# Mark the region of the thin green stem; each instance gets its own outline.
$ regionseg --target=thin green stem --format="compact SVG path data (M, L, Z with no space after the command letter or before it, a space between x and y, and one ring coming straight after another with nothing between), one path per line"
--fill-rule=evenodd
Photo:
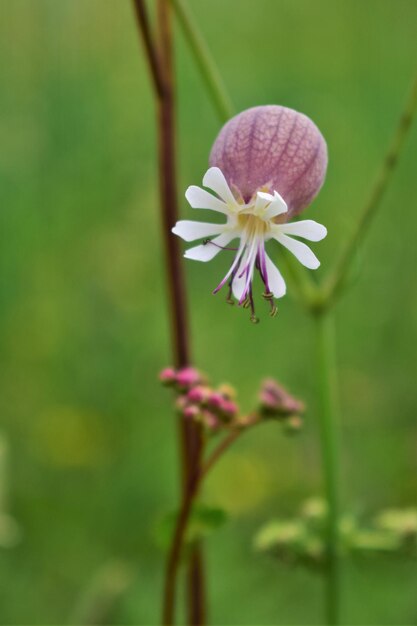
M185 0L171 0L172 5L185 36L194 55L200 73L221 121L225 123L234 113L234 108L232 102L210 50L203 37L189 9Z
M340 623L340 600L341 574L339 528L340 513L339 474L339 464L338 409L334 330L332 318L328 312L316 315L318 389L320 440L325 492L328 510L327 523L327 565L325 573L326 585L326 618L327 624L334 626Z
M390 142L389 146L370 194L361 211L357 220L353 231L345 244L330 276L324 283L323 290L323 306L330 305L338 294L348 272L358 244L365 235L374 216L381 203L382 199L395 170L413 121L417 106L417 73L412 83L411 89Z

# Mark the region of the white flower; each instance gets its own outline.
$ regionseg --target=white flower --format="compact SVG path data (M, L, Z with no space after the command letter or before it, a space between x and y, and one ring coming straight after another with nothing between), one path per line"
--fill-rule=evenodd
M310 241L319 241L326 236L327 230L323 225L311 220L304 220L291 223L281 222L276 219L287 212L287 206L284 200L276 190L273 194L258 191L248 203L238 202L232 192L221 170L212 166L206 173L203 179L203 185L215 192L216 196L197 186L190 186L184 195L194 209L209 209L224 214L227 218L225 223L221 224L184 220L177 222L172 232L187 241L204 239L203 243L185 251L185 258L206 262L211 260L222 250L235 250L234 259L227 273L212 293L217 293L228 281L229 287L229 302L232 293L240 305L251 308L251 320L256 321L252 291L254 270L257 269L265 286L264 298L271 302L271 314L275 316L276 308L272 300L284 296L286 292L285 282L280 272L266 252L264 243L273 238L286 248L308 269L318 269L320 262L308 246L292 236L301 237ZM229 244L236 239L240 240L238 248L230 248Z

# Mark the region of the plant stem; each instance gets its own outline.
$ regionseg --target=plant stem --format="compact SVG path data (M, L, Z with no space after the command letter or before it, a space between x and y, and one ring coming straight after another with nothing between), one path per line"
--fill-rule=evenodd
M379 206L397 165L401 153L410 130L417 106L417 75L413 78L411 89L390 142L389 146L370 194L360 213L351 236L346 242L330 276L325 282L323 288L324 303L331 303L340 290L348 271L358 244L365 234Z
M188 567L187 578L187 594L188 600L187 605L188 623L192 626L199 626L206 623L206 611L205 582L203 556L201 542L196 542L191 551ZM191 484L192 477L200 473L203 460L204 444L204 439L202 431L198 424L191 423L190 428L194 429L195 443L192 448L193 457L190 464L188 476L187 486Z
M188 522L194 500L197 494L200 481L198 472L194 477L190 477L188 488L184 490L180 509L168 557L165 575L163 607L162 626L173 626L175 619L176 581L181 557L182 549Z
M219 116L220 121L225 122L234 114L234 108L231 100L210 50L201 34L197 25L189 9L185 0L171 0L173 6L179 22L192 51L204 82Z
M145 4L145 0L133 0L133 4L138 27L141 34L145 52L145 58L147 59L153 84L154 89L157 96L162 99L164 94L164 84L162 74L162 70L158 56L158 51L153 41L147 12Z
M323 312L315 316L317 340L317 356L319 411L320 441L325 493L328 511L327 518L326 540L327 547L326 592L325 598L326 606L326 618L327 624L334 626L340 623L340 600L341 574L339 528L340 513L339 478L339 441L338 430L339 426L335 350L335 341L333 320L329 312Z
M244 428L241 427L233 429L214 449L206 461L202 464L197 472L191 479L187 489L184 493L169 553L166 572L164 596L163 618L162 622L164 626L171 626L174 624L176 584L178 571L189 518L202 481L217 462L235 441L245 432L259 421L258 417L254 416L252 420L246 424Z
M171 12L168 0L157 0L160 48L160 56L163 70L164 94L159 104L158 111L160 180L163 209L163 230L165 242L168 282L171 303L172 321L172 334L177 368L191 363L186 306L185 283L178 240L171 231L177 220L178 214L176 182L176 146L175 127L173 55L171 21ZM181 419L179 426L181 434L183 467L183 498L187 494L190 478L198 469L201 442L196 425ZM195 618L195 623L199 626L204 623L205 605L204 590L200 587L204 578L202 573L203 565L201 550L201 545L197 544L190 559L189 568L188 605Z
M163 626L173 626L175 618L176 583L183 545L187 528L189 517L192 510L193 503L197 495L201 480L205 472L200 471L191 478L188 487L183 493L183 497L168 557L165 576L164 595L164 600L162 620ZM198 622L190 621L193 625Z
M157 5L158 37L159 46L157 46L151 34L144 0L133 0L137 20L152 78L157 102L159 177L161 205L162 231L164 243L173 357L176 368L187 366L191 360L186 301L185 282L178 239L172 235L171 230L177 220L178 214L176 180L175 94L171 24L171 15L169 0L159 0ZM197 471L201 453L201 442L196 424L181 419L179 427L183 480L182 497L185 498L190 482L190 477ZM200 545L196 545L190 559L188 593L189 614L194 616L193 624L203 625L205 617L205 603L203 563Z

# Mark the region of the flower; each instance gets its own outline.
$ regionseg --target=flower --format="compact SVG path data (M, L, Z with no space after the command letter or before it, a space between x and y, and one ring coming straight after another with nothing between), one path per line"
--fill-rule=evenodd
M266 289L262 295L270 304L270 313L273 317L278 311L273 301L285 295L286 285L282 275L265 250L265 243L273 239L289 250L308 269L317 269L320 263L309 247L293 237L300 237L310 241L319 241L327 235L326 228L311 219L288 223L289 217L298 214L317 194L323 182L327 165L327 150L325 141L315 124L305 115L284 107L267 106L250 109L234 117L224 126L214 144L210 158L211 166L203 178L203 186L211 190L214 194L196 186L189 186L185 195L191 206L197 209L210 209L225 216L227 221L221 224L184 220L177 222L172 232L188 242L203 239L202 243L186 251L184 257L205 262L212 260L222 250L233 250L235 254L229 270L212 293L217 293L227 282L229 286L228 302L233 303L232 294L240 305L251 308L251 321L256 321L252 284L256 268ZM236 248L228 245L237 238L240 242Z

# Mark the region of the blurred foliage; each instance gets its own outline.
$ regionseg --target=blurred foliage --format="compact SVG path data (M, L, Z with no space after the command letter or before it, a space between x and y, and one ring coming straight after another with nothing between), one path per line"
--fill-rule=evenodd
M21 539L13 548L0 550L0 621L5 624L49 624L70 621L78 605L108 562L128 562L134 576L107 618L109 624L153 624L158 620L162 575L161 555L153 540L152 524L176 504L178 476L176 431L168 396L157 382L157 371L170 361L156 175L154 112L147 72L128 0L0 0L0 184L2 203L0 237L0 427L9 444L8 498L3 510L19 524ZM191 4L239 110L254 104L279 103L304 111L315 120L328 140L330 160L327 184L307 214L328 227L329 237L320 245L321 273L328 269L362 202L397 117L415 65L416 0L314 0L193 0ZM273 375L307 403L305 430L293 442L268 423L244 438L214 471L206 488L209 500L231 512L231 521L208 540L209 591L213 624L318 624L322 621L320 580L301 569L292 571L253 553L251 537L264 519L294 515L302 499L320 490L310 323L289 296L281 303L278 317L252 326L243 312L210 294L229 262L221 254L212 264L187 264L195 358L200 367L237 386L243 406L252 407L258 379ZM414 129L377 221L358 259L357 280L338 308L339 354L343 412L344 506L355 514L416 505L417 487L415 444L417 298L415 289L417 202L415 167L417 134ZM345 623L376 625L415 623L415 565L406 560L381 560L353 563L346 568ZM180 188L200 183L219 125L181 36L177 45ZM181 213L190 217L192 211L181 202Z
M287 564L300 565L323 572L327 564L326 545L326 529L327 509L325 501L318 499L311 499L305 502L298 516L293 518L271 521L265 524L255 535L254 544L256 550L268 553ZM417 555L417 509L389 510L380 513L371 524L366 525L350 513L340 517L340 548L342 556L364 556L386 554L399 557L416 559Z

